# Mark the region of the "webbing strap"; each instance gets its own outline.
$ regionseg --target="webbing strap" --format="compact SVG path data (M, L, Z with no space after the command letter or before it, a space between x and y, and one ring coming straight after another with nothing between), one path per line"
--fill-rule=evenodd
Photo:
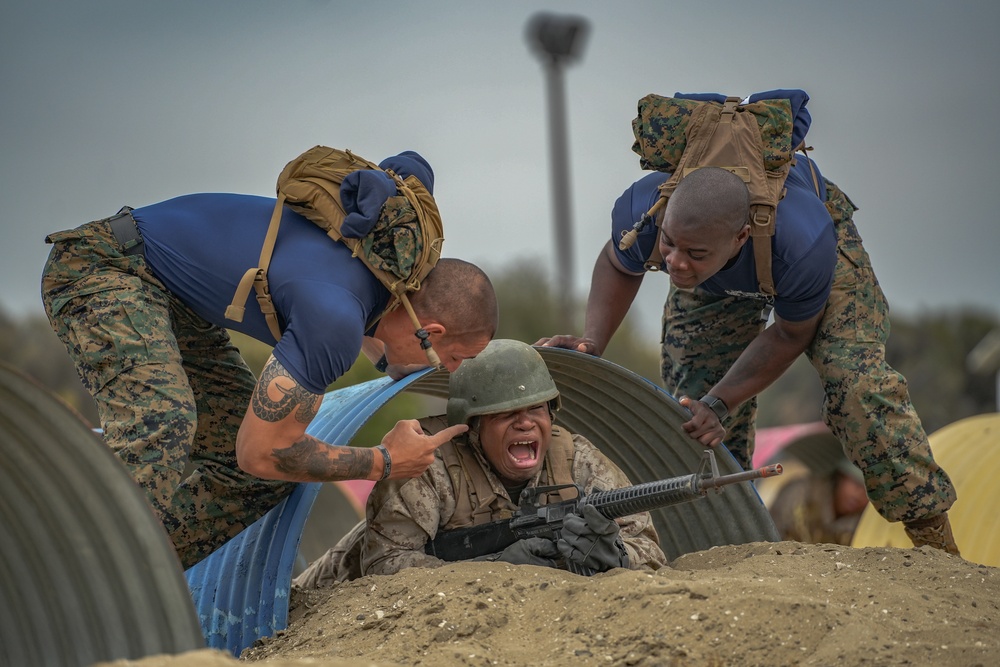
M421 348L423 349L428 360L432 367L440 369L444 368L436 351L434 350L430 341L428 332L423 328L405 292L399 291L396 295L399 300L402 304L416 330L414 335L419 339Z
M751 218L750 222L757 278L760 291L768 296L775 296L775 290L772 272L772 262L771 241L775 232L775 208L763 205L751 206Z
M225 314L226 318L241 323L245 313L245 306L251 286L256 292L258 304L268 326L270 332L277 342L281 337L281 332L269 290L267 271L274 247L281 220L285 195L279 194L268 228L261 251L258 266L247 270L240 281L232 302L227 308Z
M561 500L571 500L576 499L577 495L576 489L568 485L573 484L572 466L575 450L571 434L563 428L553 426L551 431L552 436L546 458L549 469L551 484L562 486L558 492Z
M665 214L665 205L667 201L667 196L661 196L646 214L653 217L656 231L656 237L651 251L644 264L645 271L659 271L663 261L663 257L659 247L659 236Z
M815 150L810 146L806 146L804 141L799 144L796 150L801 151L806 158L810 171L811 176L817 196L822 200L825 199L821 191L820 185L814 165L811 159L808 158L808 151Z
M439 451L448 471L455 494L456 507L451 519L442 529L444 530L471 525L481 525L494 520L493 512L497 496L484 471L477 461L471 445L459 445L452 439L440 446ZM440 417L421 420L422 424L432 433L437 433L448 424Z

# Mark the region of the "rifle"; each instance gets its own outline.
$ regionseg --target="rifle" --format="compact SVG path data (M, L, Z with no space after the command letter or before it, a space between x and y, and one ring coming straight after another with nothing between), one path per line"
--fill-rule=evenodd
M516 541L532 537L544 537L558 541L565 517L573 513L581 514L584 505L593 505L605 517L612 520L662 507L685 503L706 496L710 488L719 493L728 485L782 474L781 464L774 464L748 471L726 475L719 474L713 450L706 448L699 471L692 474L605 491L598 491L585 495L578 484L567 484L526 488L521 493L518 508L511 518L438 533L435 539L426 543L425 553L447 561L469 560L502 551ZM576 487L578 497L549 504L539 504L539 497L569 487ZM583 574L591 574L571 567L571 571Z

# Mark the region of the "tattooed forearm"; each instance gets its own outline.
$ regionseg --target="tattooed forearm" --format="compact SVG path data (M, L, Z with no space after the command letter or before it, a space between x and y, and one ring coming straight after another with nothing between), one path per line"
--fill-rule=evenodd
M294 476L301 481L320 482L367 478L374 463L374 455L372 451L364 448L342 447L333 447L311 436L306 435L290 447L272 450L276 469L286 474Z
M251 399L251 409L260 419L270 422L280 421L294 412L296 420L302 423L309 423L316 415L321 398L300 386L280 364L272 358L265 366ZM278 400L272 399L274 395L278 396Z

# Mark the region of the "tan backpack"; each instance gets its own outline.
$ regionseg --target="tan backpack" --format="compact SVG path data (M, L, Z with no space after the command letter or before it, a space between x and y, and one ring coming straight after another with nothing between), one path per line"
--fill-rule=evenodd
M698 168L712 166L724 168L739 176L748 186L751 201L750 222L759 290L765 295L776 296L772 274L771 241L775 231L776 206L785 194L784 184L797 150L808 150L803 143L792 147L794 116L789 99L764 99L744 104L739 97L727 97L724 103L655 95L650 94L638 101L638 117L632 122L635 139L632 150L639 154L642 168L670 172L672 176L659 187L660 196L646 214L620 240L619 247L622 251L634 244L637 234L649 224L659 227L667 201L683 178ZM658 243L654 243L652 252L645 264L646 270L658 270L662 261Z
M391 293L390 302L379 317L403 304L416 329L417 334L432 366L439 366L440 362L408 299L408 294L420 289L421 283L440 258L444 239L442 221L434 199L425 186L414 175L404 178L346 150L315 146L287 164L278 177L276 205L264 240L258 267L248 269L240 281L232 302L226 309L226 319L242 322L251 287L255 290L258 304L275 339L280 339L281 333L268 285L267 272L280 224L283 206L287 205L326 231L331 239L346 244ZM359 170L378 170L388 174L395 182L396 194L387 199L376 222L364 235L347 237L342 229L347 213L341 201L341 184L348 175Z

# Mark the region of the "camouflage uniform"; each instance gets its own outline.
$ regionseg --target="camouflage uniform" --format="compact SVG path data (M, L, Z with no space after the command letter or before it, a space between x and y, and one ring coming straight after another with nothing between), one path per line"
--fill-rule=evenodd
M376 482L367 503L367 522L360 523L332 549L314 563L295 580L296 585L309 588L371 574L393 574L407 567L438 567L446 562L424 553L424 545L436 536L439 530L453 522L459 502L444 459L439 451L434 462L422 476L414 479ZM598 489L611 489L632 485L625 474L584 437L574 434L572 438L573 448L572 479L588 493ZM617 519L631 569L657 569L666 565L666 557L658 545L658 538L648 512ZM491 509L490 521L509 518L517 507L481 452L476 431L469 431L476 462L485 473L495 497L483 500ZM545 464L528 484L529 488L553 483L548 455ZM456 439L456 447L465 447Z
M889 521L908 521L947 512L957 497L948 475L934 461L924 429L910 400L905 378L885 362L885 343L889 333L888 306L852 219L855 207L839 188L827 181L827 207L833 218L838 241L838 258L831 292L815 338L805 352L819 374L825 391L823 419L841 442L849 459L863 471L869 498L879 513ZM748 345L764 328L760 316L764 302L745 298L711 295L700 289L685 291L671 287L664 310L662 336L662 375L666 389L675 395L703 396L720 380ZM757 402L755 397L732 410L724 425L727 431L726 445L745 469L752 457Z
M48 320L75 362L84 385L96 401L105 438L146 493L156 513L172 539L184 567L190 567L268 511L292 490L295 484L261 480L240 471L235 459L235 439L256 381L225 329L206 322L172 295L149 270L142 254L125 254L106 218L48 236L53 246L43 272L42 297Z

